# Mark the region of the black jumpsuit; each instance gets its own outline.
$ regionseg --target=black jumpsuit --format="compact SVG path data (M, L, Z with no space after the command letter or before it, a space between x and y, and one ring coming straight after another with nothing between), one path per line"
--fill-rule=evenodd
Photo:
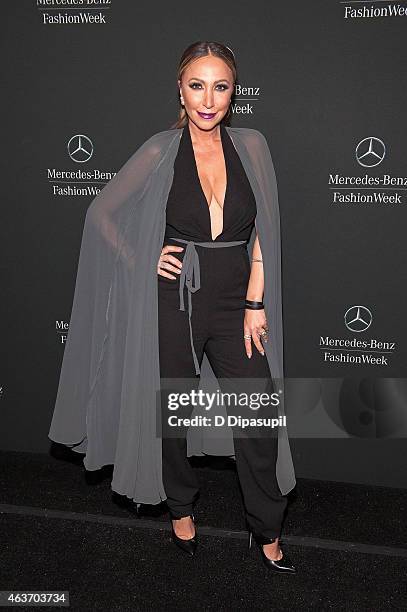
M171 279L158 275L159 336L160 378L188 378L197 380L197 361L201 366L204 351L217 378L262 378L268 380L267 392L273 391L267 358L252 343L252 358L247 357L243 336L244 331L245 301L251 268L247 246L257 213L256 201L240 159L225 127L221 123L220 130L227 175L227 182L223 212L223 231L212 241L210 211L199 179L188 123L183 131L174 165L174 177L168 198L166 212L166 228L163 245L170 244L183 247L183 251L170 253L183 261L187 248L187 242L176 242L174 238L195 242L211 242L244 241L243 244L221 248L209 248L192 244L199 258L200 288L191 294L183 287L183 297L191 299L192 309L190 324L187 308L180 310L180 275L172 272L177 278ZM287 499L281 495L276 479L277 437L253 437L243 438L234 436L236 466L246 511L247 522L253 530L270 538L279 537ZM162 438L163 463L163 482L167 497L167 504L174 516L181 517L192 513L193 505L199 494L197 477L187 458L186 437Z

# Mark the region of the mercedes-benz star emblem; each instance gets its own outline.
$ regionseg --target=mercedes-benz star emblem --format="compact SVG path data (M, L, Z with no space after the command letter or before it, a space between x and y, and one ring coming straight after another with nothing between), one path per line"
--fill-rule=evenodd
M355 332L362 332L368 329L372 322L372 314L370 310L366 307L361 305L356 305L349 308L346 312L344 316L345 325L350 331Z
M355 153L356 157L359 164L365 167L373 167L381 163L385 156L386 150L383 141L376 137L367 137L358 143Z
M82 134L79 134L72 136L67 145L69 155L72 160L78 163L83 163L88 161L92 157L93 153L93 145L91 140L86 136Z

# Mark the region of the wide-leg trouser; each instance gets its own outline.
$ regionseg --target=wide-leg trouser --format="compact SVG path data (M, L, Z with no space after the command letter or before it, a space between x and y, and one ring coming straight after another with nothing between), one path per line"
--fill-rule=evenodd
M192 325L195 351L201 366L205 352L217 378L230 381L225 391L233 391L233 380L247 379L254 378L264 380L263 392L273 393L273 385L266 356L262 356L253 343L251 360L246 354L243 336L243 327L245 312L244 304L250 268L246 250L239 246L223 249L199 249L202 287L193 295ZM257 437L234 435L237 429L233 427L236 468L243 496L247 523L255 531L269 538L280 537L284 513L287 505L287 498L281 494L276 477L277 433ZM159 343L160 375L163 379L174 378L191 379L190 389L197 388L200 379L196 376L190 343L190 336L187 311L179 311L179 279L173 280L158 276L159 314ZM197 477L187 458L187 442L185 435L181 437L162 437L163 481L169 508L174 515L180 517L191 514L199 492Z

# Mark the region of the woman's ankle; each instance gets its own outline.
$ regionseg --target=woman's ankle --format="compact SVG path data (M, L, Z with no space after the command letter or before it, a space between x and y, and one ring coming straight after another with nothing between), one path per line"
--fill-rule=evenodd
M189 538L194 537L195 533L195 529L193 519L192 521L192 516L185 516L178 519L174 518L170 519L172 520L173 527L176 534L179 537Z

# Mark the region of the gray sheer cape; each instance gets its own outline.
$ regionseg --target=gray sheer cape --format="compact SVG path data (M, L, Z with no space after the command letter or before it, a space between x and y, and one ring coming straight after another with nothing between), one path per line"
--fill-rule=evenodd
M164 237L166 204L174 173L174 164L183 128L159 132L143 143L90 204L85 219L70 322L49 438L85 454L84 463L87 470L96 470L107 464L114 464L111 489L140 503L157 504L166 498L162 480L161 439L156 436L156 392L160 385L159 357L157 265ZM254 193L257 206L256 226L263 258L265 280L264 301L269 330L269 342L264 345L273 380L282 391L279 413L284 416L283 345L280 223L276 175L267 141L260 131L248 128L226 127L241 160ZM209 428L202 430L190 427L188 433L188 455L234 455L232 429L225 426L225 438L213 438ZM276 473L281 493L285 494L295 486L296 481L286 427L279 427ZM211 388L217 380L205 354L201 369L200 388ZM248 246L250 254L255 237L254 229Z

